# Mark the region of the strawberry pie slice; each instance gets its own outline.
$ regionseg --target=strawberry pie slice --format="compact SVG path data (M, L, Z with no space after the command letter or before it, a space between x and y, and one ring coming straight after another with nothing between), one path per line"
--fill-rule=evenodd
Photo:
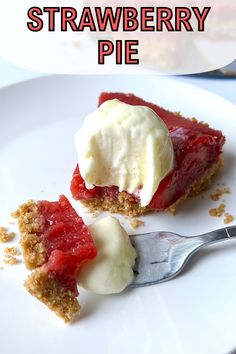
M211 128L206 124L197 121L195 118L191 119L185 118L178 113L171 112L152 103L146 101L132 94L118 93L105 93L100 94L98 106L107 101L116 99L127 104L135 106L143 106L152 109L164 122L168 129L173 146L174 154L174 166L170 173L163 178L160 183L149 204L145 206L142 206L138 195L121 190L115 185L111 186L100 186L95 184L92 189L88 189L84 180L80 172L80 165L76 166L71 183L71 190L73 197L87 207L92 212L96 210L105 210L113 213L121 213L132 216L137 216L152 211L168 211L175 212L177 204L185 199L189 196L197 195L210 185L212 176L223 166L222 153L222 149L225 139L221 131L215 130ZM136 144L140 143L136 140Z
M97 251L91 235L87 227L72 207L66 197L62 195L57 202L40 201L36 202L30 201L20 206L16 213L18 221L21 237L20 242L22 247L24 259L27 268L32 270L35 269L28 277L24 285L30 293L44 303L59 316L63 318L66 322L71 320L80 310L80 306L77 299L78 294L76 276L82 262L93 259L96 255Z

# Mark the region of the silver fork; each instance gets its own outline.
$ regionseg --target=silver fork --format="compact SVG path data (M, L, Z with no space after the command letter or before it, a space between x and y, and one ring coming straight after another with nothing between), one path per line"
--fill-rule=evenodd
M233 227L224 228L200 235L188 237L168 232L154 232L136 235L131 235L131 241L137 251L138 257L137 256L134 272L135 276L129 287L136 287L156 284L173 278L179 274L183 269L187 262L196 251L203 247L220 241L227 240L236 237L236 226L231 226Z

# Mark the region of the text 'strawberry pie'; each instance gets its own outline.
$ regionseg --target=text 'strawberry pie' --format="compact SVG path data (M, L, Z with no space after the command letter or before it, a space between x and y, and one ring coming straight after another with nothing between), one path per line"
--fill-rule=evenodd
M222 149L225 139L221 131L215 130L211 128L206 124L199 122L195 119L189 119L185 118L178 113L171 112L152 103L146 101L132 94L118 93L107 93L105 92L100 95L98 106L102 105L106 101L117 99L122 102L130 105L147 107L154 111L164 122L168 129L173 146L174 152L174 166L170 173L163 178L160 183L149 204L144 206L141 205L139 197L135 194L130 193L124 190L121 191L116 185L108 186L101 186L94 184L93 188L88 189L84 180L80 172L80 165L76 166L71 183L71 190L73 197L91 210L89 211L104 210L114 213L121 213L132 216L141 215L150 211L169 211L174 212L178 203L190 196L196 195L205 189L210 185L212 177L222 166L223 162L222 157ZM137 140L135 143L140 144Z
M76 276L81 264L85 261L93 259L97 253L95 245L91 235L87 227L80 216L78 216L66 197L62 195L57 202L41 201L36 202L30 201L20 206L16 213L17 217L21 236L20 241L22 248L25 263L27 268L33 270L26 280L25 285L28 291L34 296L44 303L59 316L63 318L66 322L71 320L80 310L80 306L77 299L78 293Z

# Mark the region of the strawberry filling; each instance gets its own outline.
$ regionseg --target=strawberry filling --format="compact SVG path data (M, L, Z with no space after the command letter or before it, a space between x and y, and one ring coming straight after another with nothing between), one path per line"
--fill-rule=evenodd
M96 248L91 235L87 227L83 222L82 218L78 216L66 197L62 195L57 202L40 201L37 203L39 211L41 224L40 237L46 250L47 263L45 263L43 267L66 289L78 295L76 279L76 274L82 262L86 260L93 259L96 255Z

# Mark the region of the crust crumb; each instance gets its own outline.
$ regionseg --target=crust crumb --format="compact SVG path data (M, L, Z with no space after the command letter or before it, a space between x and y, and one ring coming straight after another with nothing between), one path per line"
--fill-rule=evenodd
M4 263L9 265L13 265L19 263L19 259L16 257L20 255L20 251L15 247L6 247L4 250L4 254L5 258L3 260Z
M136 229L141 226L144 226L145 223L141 220L137 219L132 219L129 224L130 224L130 226L134 229Z
M210 216L219 217L221 217L225 212L226 205L223 203L222 203L216 208L209 209L208 213L209 213Z
M10 265L14 265L19 263L19 259L16 257L6 257L8 258L4 258L3 261L5 264Z
M231 189L228 187L218 187L213 193L211 193L210 197L213 201L217 201L223 196L221 195L227 194L231 194Z
M232 220L233 222L235 218L234 217L234 216L228 213L225 213L224 216L224 224L228 224L232 222Z
M10 215L13 219L17 219L18 218L20 213L19 209L16 210L10 213Z
M43 268L38 268L30 274L26 281L24 285L31 295L35 297L46 305L60 317L66 322L68 322L72 320L76 314L79 314L80 310L80 306L76 297L72 292L66 290L56 282L52 275L48 274Z
M8 232L6 228L1 226L0 227L0 243L3 243L11 241L16 235L14 232Z
M100 211L96 211L92 213L92 217L95 218L96 218L102 213Z
M4 255L7 257L15 256L19 256L20 255L20 251L16 248L18 247L13 246L15 247L6 247L4 250Z

